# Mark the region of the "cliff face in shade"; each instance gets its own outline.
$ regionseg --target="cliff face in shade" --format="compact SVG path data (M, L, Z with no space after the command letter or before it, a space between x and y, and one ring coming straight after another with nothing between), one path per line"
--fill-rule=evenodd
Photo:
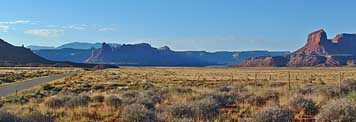
M167 47L163 47L159 49L151 47L151 45L145 43L137 44L126 44L118 46L113 46L103 43L101 48L93 51L92 55L85 63L104 64L129 65L138 66L202 66L213 65L214 63L207 62L196 58L187 56L183 53L177 52L171 50Z
M356 58L356 34L349 34L343 33L338 35L332 39L328 39L325 31L322 29L317 31L313 32L308 35L307 43L301 48L287 56L283 57L283 61L276 60L272 61L266 59L275 59L275 57L261 57L257 60L262 64L250 63L252 62L256 62L257 59L250 59L243 62L237 66L245 66L249 67L260 66L263 64L265 64L261 66L280 66L301 67L324 66L336 66L355 65L349 62L355 62ZM285 64L280 64L281 62L285 62Z
M51 61L45 59L35 54L29 49L22 47L17 47L10 44L1 39L0 40L0 64L3 65L12 65L31 64L44 64L51 63Z

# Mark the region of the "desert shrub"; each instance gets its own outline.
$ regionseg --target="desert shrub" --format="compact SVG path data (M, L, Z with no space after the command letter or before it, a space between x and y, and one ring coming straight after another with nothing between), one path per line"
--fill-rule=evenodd
M154 111L147 109L144 105L138 104L132 104L127 106L123 109L123 110L121 114L122 117L124 122L155 122L156 120L156 116Z
M176 118L171 121L175 122L197 122L192 118Z
M65 99L57 97L52 97L54 98L51 98L45 101L45 103L44 103L47 107L52 108L59 108L64 106L66 101L65 100Z
M92 97L92 101L95 102L99 103L104 102L105 97L102 95L96 95Z
M77 107L82 106L86 106L88 105L90 101L90 97L89 97L85 95L78 95L80 96L75 96L71 97L68 101L65 102L65 106L69 108Z
M41 86L43 90L48 91L53 89L54 87L53 86L49 84L46 84Z
M253 94L253 95L250 96L245 99L246 102L252 104L252 105L261 106L266 104L267 100L268 99L261 96L257 96Z
M54 122L54 117L49 114L44 114L40 112L36 111L33 111L35 112L31 112L30 114L25 115L22 117L22 121L27 122Z
M255 96L256 95L249 92L242 92L237 95L239 99L240 98L239 100L238 98L238 102L239 102L243 103L247 101L247 99L248 99Z
M157 103L161 102L162 98L161 96L156 94L155 92L150 91L146 91L142 93L134 92L126 92L123 96L123 100L125 104L140 104L144 105L147 109L151 109L154 110L155 108L156 103Z
M288 84L285 82L272 82L271 84L270 82L270 87L282 87Z
M192 104L194 114L195 112L195 117L202 119L209 119L214 117L219 114L219 104L215 99L209 98L203 98L203 99L196 101L195 100Z
M287 122L291 120L292 119L292 115L290 111L287 110L289 109L282 108L279 106L271 106L264 108L256 113L254 117L256 122Z
M223 106L227 104L231 104L235 103L237 98L233 95L229 93L217 93L213 94L207 97L211 97L213 99L217 101L215 102L217 102L219 106Z
M338 87L332 86L328 86L324 87L319 90L321 94L327 96L327 97L332 98L336 97L340 95L340 89Z
M317 107L315 102L310 99L306 99L300 96L296 96L298 97L294 97L291 101L289 101L288 105L291 109L292 110L295 112L301 113L301 112L307 115L314 115L318 113L318 107Z
M149 98L153 103L160 103L162 101L163 97L162 97L165 93L160 90L156 90L152 89L147 91L146 90L143 94L143 97Z
M275 91L267 91L263 93L263 95L266 99L267 100L271 100L278 101L279 99L280 93Z
M14 103L19 103L24 104L30 101L29 100L27 97L23 96L18 96L16 97L11 99L11 102Z
M177 93L188 94L193 92L194 91L190 88L175 88L175 90Z
M96 90L101 91L105 90L105 86L101 84L97 85L92 86L92 89Z
M356 92L351 92L347 94L346 98L351 100L355 100L356 98Z
M17 122L21 120L20 118L8 112L2 111L0 111L0 122Z
M349 92L356 91L356 80L352 79L346 79L348 80L344 80L341 85L341 91L344 95L345 94Z
M172 106L171 106L169 110L170 115L174 118L191 118L194 114L192 106L188 104L177 104Z
M122 100L120 99L116 96L108 96L105 100L105 102L106 104L116 108L120 107L122 103Z
M126 91L128 92L124 92L122 95L123 102L127 104L131 104L135 103L137 97L140 96L140 93L139 93L135 91Z
M152 96L139 96L138 98L137 96L135 103L144 105L147 109L155 110L153 109L155 109L155 105L156 103L152 98Z
M303 86L297 89L297 93L304 95L309 94L310 94L314 93L316 88L311 85L305 85L307 86Z
M223 86L219 88L219 91L222 92L229 92L233 89L232 88L227 86Z
M335 100L331 101L325 105L321 108L320 112L317 117L317 120L323 122L331 121L340 122L352 122L356 120L356 104L353 102L349 100L343 99L338 99L340 100Z

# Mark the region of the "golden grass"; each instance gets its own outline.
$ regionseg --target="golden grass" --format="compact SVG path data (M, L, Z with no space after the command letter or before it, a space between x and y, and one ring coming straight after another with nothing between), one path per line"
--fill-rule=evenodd
M116 95L123 99L128 92L134 92L142 94L148 93L161 94L156 91L162 92L162 101L155 104L158 113L164 115L166 121L172 121L170 116L166 113L168 108L173 105L180 103L191 103L207 95L211 95L219 93L230 94L240 98L242 94L253 94L256 96L266 98L268 94L274 93L278 93L278 104L282 106L287 105L289 100L295 95L308 86L318 89L330 86L335 87L339 86L340 81L347 79L356 79L356 69L350 67L336 68L229 68L211 67L207 68L187 67L123 67L121 68L100 70L94 71L84 71L77 75L49 83L48 84L56 88L61 89L59 93L48 90L43 90L42 86L31 89L16 96L10 96L2 101L6 103L3 108L18 114L26 114L27 112L22 110L22 107L33 108L43 112L49 112L55 115L57 121L121 121L121 110L127 105L117 108L113 108L102 103L89 103L88 107L50 109L43 103L51 97L57 97L68 93L86 95L90 96L101 95L105 96ZM237 121L241 118L246 117L248 118L265 106L272 103L268 99L266 104L261 106L257 106L250 102L241 103L241 101L237 100L234 102L240 105L237 113L229 115L221 113L213 120L218 121ZM319 92L302 95L306 98L312 99L319 107L325 104L331 99L337 99L325 96ZM9 101L23 97L30 100L30 102L24 103L10 103ZM224 87L231 87L233 91L227 92L223 92L219 90ZM44 97L36 98L32 97L40 94ZM43 69L39 68L38 70L52 70L51 68L47 69ZM21 109L14 107L21 106ZM0 69L5 71L10 69Z

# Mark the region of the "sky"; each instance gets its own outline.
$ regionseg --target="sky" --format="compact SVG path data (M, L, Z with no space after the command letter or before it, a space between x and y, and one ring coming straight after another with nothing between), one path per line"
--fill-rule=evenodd
M356 32L356 8L355 10L356 1L352 0L232 0L55 0L2 0L0 10L0 38L14 45L31 45L58 46L62 44L73 42L106 42L124 44L128 43L132 44L137 43L149 43L155 47L168 46L175 50L232 51L260 50L281 51L293 51L299 48L305 44L308 33L322 28L327 31L329 39L340 33L352 33Z

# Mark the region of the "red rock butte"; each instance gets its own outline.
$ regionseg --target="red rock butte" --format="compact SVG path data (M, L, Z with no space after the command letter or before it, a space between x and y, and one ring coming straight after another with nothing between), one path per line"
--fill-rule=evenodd
M277 66L282 67L286 66L293 67L299 67L322 66L335 66L356 65L353 63L356 59L356 34L352 34L342 33L331 39L328 39L326 33L322 28L309 34L307 39L307 43L301 48L287 56L273 57L262 57L254 58L244 61L237 66L255 67L262 66Z

